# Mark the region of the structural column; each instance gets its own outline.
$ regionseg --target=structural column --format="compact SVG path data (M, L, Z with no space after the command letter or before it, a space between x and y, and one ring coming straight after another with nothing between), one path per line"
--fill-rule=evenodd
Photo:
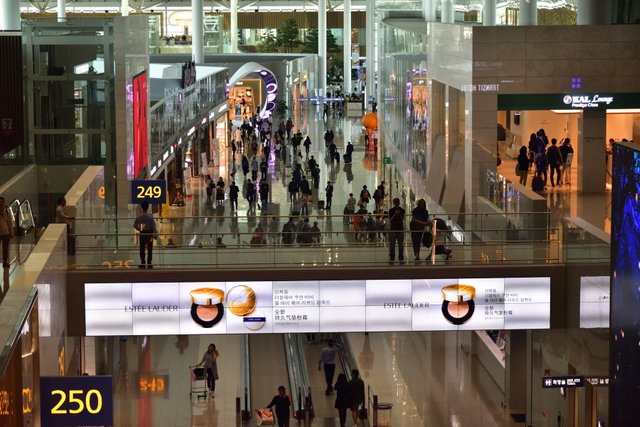
M483 18L483 26L496 26L496 0L484 0L483 15L482 20Z
M587 193L601 193L605 192L606 171L606 155L603 146L606 140L606 110L592 110L584 109L583 116L579 130L578 155L578 190ZM575 156L573 162L576 163ZM601 168L596 166L601 164Z
M436 12L437 3L436 0L424 0L422 1L423 11L423 16L426 22L427 21L435 21L437 17Z
M57 21L60 22L65 22L67 21L66 16L66 0L57 0Z
M371 97L375 97L375 17L374 0L367 0L366 3L366 42L366 59L367 63L366 74L366 107L368 110L368 102Z
M129 16L129 5L128 0L121 0L121 15L124 16Z
M523 26L532 25L537 25L537 0L520 0L519 7L519 25Z
M319 95L322 97L326 97L327 64L327 47L326 43L327 21L327 0L318 0L318 56L319 64L318 83Z
M0 0L0 31L21 31L20 10L20 5L19 0Z
M231 53L238 53L238 0L230 0L230 31Z
M442 0L441 21L443 23L453 23L454 21L454 0Z
M577 15L577 25L607 25L611 24L611 18L612 4L611 0L581 0L578 2Z
M351 57L352 41L351 37L352 33L351 22L351 0L344 0L343 24L343 93L348 94L352 93L351 74Z
M203 5L202 0L191 0L192 10L192 59L196 64L200 64L204 63L203 36Z

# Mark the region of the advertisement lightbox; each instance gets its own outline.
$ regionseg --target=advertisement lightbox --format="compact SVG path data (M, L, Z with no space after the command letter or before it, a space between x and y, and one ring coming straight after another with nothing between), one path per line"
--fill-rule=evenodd
M548 329L550 324L550 277L530 278L487 278L321 281L203 282L85 283L86 336L266 333L328 332L472 330L501 329Z

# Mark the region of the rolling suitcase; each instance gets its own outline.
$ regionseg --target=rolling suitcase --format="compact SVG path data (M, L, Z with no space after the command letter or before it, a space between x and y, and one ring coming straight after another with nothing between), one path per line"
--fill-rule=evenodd
M319 200L317 206L319 211L320 210L324 210L325 208L325 201L323 200Z
M266 425L274 425L275 423L274 417L273 414L270 409L264 408L262 409L256 409L257 420L256 424L259 426Z

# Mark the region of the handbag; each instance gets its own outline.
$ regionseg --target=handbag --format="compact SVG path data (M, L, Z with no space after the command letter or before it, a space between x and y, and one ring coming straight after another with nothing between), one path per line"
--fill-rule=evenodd
M367 419L368 413L367 414L367 409L365 406L361 406L359 410L359 419L363 420L366 419Z

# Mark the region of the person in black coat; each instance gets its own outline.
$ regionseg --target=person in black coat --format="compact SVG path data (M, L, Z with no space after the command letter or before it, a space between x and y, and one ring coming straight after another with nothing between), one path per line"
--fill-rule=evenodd
M277 418L278 426L281 427L289 427L290 423L290 416L293 409L291 408L293 407L291 398L286 392L286 388L283 386L278 386L278 393L266 407L270 409L275 406L275 413Z
M519 154L517 160L517 167L519 179L519 183L525 187L527 183L528 172L529 168L529 158L527 150L527 147L523 146L520 149Z
M340 423L340 427L346 427L346 422L347 410L350 406L348 398L348 382L345 374L342 373L338 375L336 383L334 387L333 387L336 392L336 398L334 406L338 411Z

